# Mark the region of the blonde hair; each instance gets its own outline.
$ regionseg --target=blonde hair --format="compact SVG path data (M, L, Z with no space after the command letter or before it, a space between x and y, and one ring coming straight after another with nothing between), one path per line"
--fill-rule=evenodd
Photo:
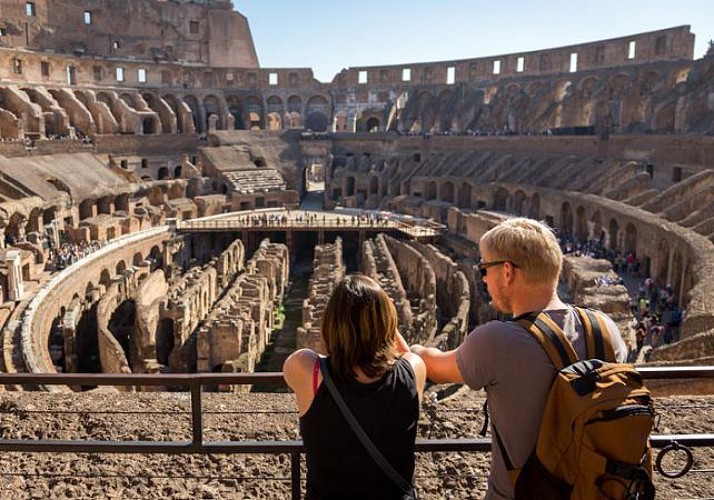
M479 245L482 255L487 251L493 260L505 260L510 261L520 268L525 277L525 281L530 284L555 284L559 278L563 262L563 254L552 230L545 224L531 219L523 218L514 218L506 220L485 233L480 240Z
M396 310L389 297L375 281L365 275L353 274L344 278L335 288L327 304L320 327L321 335L330 358L330 363L335 375L346 379L355 378L354 368L358 366L367 377L375 377L385 372L391 363L397 356L395 345L395 336L397 329L397 317Z

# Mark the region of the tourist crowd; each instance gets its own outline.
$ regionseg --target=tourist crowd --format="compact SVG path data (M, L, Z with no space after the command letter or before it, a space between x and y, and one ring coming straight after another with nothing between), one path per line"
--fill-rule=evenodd
M47 270L52 271L59 271L73 264L82 258L98 250L106 243L95 239L90 242L82 241L78 244L69 242L62 242L59 249L50 248L47 266Z

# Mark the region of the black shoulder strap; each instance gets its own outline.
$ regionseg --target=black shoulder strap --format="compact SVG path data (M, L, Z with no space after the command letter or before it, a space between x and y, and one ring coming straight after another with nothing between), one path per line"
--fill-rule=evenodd
M549 315L543 312L535 312L528 315L519 316L516 322L532 335L540 344L547 354L558 371L569 365L578 361L578 357L572 345L561 328L551 319Z
M578 314L583 325L586 336L587 346L587 355L589 359L598 359L611 362L617 362L610 333L600 314L586 308L574 307Z
M376 447L367 435L364 430L348 407L338 390L329 374L326 358L320 357L319 360L323 378L332 397L347 421L365 448L385 474L401 489L408 494L412 494L413 488L393 467Z

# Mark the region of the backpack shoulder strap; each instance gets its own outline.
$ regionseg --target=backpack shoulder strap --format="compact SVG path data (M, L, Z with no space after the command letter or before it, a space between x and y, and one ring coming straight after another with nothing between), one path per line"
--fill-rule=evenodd
M544 312L530 314L516 318L516 322L529 332L541 345L548 355L558 371L565 367L578 361L578 357L572 345L561 328Z
M574 307L578 314L583 325L586 337L587 347L587 355L588 359L597 359L610 362L617 362L612 339L609 331L601 315L589 309Z

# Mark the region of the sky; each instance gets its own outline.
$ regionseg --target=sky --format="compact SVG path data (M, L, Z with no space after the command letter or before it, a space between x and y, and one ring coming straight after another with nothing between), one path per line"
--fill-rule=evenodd
M317 79L329 83L338 72L347 67L399 64L473 58L552 48L618 37L687 24L696 36L695 59L703 57L710 39L714 39L714 0L602 0L594 1L572 0L330 0L232 0L236 9L248 18L261 67L272 68L312 68Z

